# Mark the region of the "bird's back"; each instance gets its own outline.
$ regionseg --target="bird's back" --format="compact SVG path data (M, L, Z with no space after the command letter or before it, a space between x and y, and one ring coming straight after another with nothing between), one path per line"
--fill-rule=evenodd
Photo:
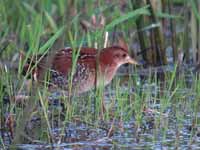
M36 58L41 61L38 62L34 57L33 61L29 60L28 61L24 68L24 73L26 73L29 67L31 69L30 65L35 67L32 72L32 75L38 78L45 69L45 72L49 71L50 73L50 79L49 83L50 87L58 87L68 91L70 85L72 89L78 91L74 93L81 93L85 92L89 90L95 85L96 67L97 50L94 48L86 48L82 47L82 48L74 50L71 48L65 48L58 51L55 54L50 62L52 62L52 65L44 64L47 63L48 56L45 56L40 60L41 55ZM45 67L50 65L50 69ZM32 62L31 64L29 63Z

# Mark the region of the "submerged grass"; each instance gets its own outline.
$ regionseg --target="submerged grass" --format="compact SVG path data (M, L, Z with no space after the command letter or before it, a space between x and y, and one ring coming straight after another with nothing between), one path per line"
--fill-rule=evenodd
M130 74L125 77L116 76L110 87L104 89L102 85L94 91L91 91L85 95L78 97L73 97L60 96L58 99L60 106L49 105L51 95L48 91L47 85L42 87L34 84L30 86L26 84L27 79L34 67L29 69L29 73L24 77L21 75L22 69L28 58L35 61L31 56L39 54L44 54L41 58L48 53L55 53L50 50L56 42L60 40L67 46L78 50L73 52L73 71L76 68L76 63L81 45L85 46L102 48L104 44L104 32L108 30L110 34L123 33L131 46L130 32L134 32L136 18L141 15L148 15L147 5L132 12L131 4L124 7L116 3L107 4L104 0L98 3L80 1L75 1L73 5L74 10L69 10L74 13L75 17L66 17L70 3L63 0L56 1L52 0L47 0L41 1L37 0L28 2L24 0L20 1L6 0L8 1L0 1L0 16L1 20L0 25L0 60L14 60L13 55L21 51L26 52L25 59L18 62L10 61L17 64L17 73L11 68L7 68L0 65L0 112L1 116L0 129L0 143L3 149L9 142L5 138L4 133L9 131L15 126L8 126L13 124L5 119L7 115L13 115L17 127L14 133L14 144L31 143L51 143L51 144L63 142L66 135L66 128L72 123L85 125L95 129L101 129L105 131L107 136L111 136L112 130L118 132L116 128L121 127L121 133L124 124L127 122L131 124L130 120L134 120L134 134L139 137L141 130L147 128L154 136L150 142L157 144L160 140L164 145L171 129L175 140L172 145L177 147L181 144L180 133L187 125L191 127L189 143L192 144L195 136L199 127L199 116L200 82L199 78L192 75L189 82L185 75L180 75L176 64L172 71L164 73L165 80L160 80L157 73L152 72L142 78L139 74ZM100 28L89 27L86 33L78 23L84 18L90 24L92 15L96 15L97 25L101 15L106 16L106 25ZM30 95L29 99L19 103L16 100L16 95L24 93ZM39 125L34 128L34 118L39 119ZM152 121L145 112L151 108L150 116L153 115ZM103 110L102 105L104 100L106 103L106 110ZM70 81L70 87L72 87L72 77L74 72L72 71ZM57 130L59 130L58 139L54 135ZM149 122L153 124L153 127L147 127ZM48 78L48 72L44 74L44 78ZM74 92L71 90L69 96ZM139 71L135 67L134 71ZM72 20L65 20L66 18Z

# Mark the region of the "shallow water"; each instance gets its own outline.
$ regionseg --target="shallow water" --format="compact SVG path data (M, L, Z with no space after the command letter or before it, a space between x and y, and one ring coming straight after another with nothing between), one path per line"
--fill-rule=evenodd
M173 149L176 147L182 149L189 149L187 148L196 149L200 149L200 133L195 135L191 137L191 131L189 128L191 120L189 119L184 120L183 124L177 130L177 124L175 120L167 118L167 122L168 126L164 127L167 129L161 128L149 128L145 129L145 127L138 129L134 128L134 120L124 123L124 132L119 131L116 124L115 134L111 137L106 137L106 132L100 129L92 128L86 125L82 124L78 126L74 124L71 124L66 127L65 135L69 135L64 138L64 140L60 144L54 145L54 148L63 149L142 149L150 149L154 150L165 149ZM53 145L49 145L43 144L44 145L30 144L18 145L19 150L20 149L51 149ZM54 136L59 133L54 132ZM148 123L145 125L148 126Z
M119 119L107 121L100 120L89 123L78 119L70 122L67 122L63 131L55 126L52 130L52 136L55 144L49 144L44 141L32 141L31 144L23 144L17 145L17 149L24 150L47 149L61 149L65 150L76 149L94 150L103 149L136 149L157 150L164 149L162 150L175 149L200 149L200 127L198 123L200 119L200 113L195 114L192 108L191 104L195 99L196 93L191 89L186 87L182 89L177 89L176 94L184 97L182 102L174 103L170 101L170 104L165 107L162 112L157 111L162 107L161 103L154 100L153 99L155 95L161 91L160 87L158 87L156 83L141 82L139 81L135 84L142 84L141 89L142 92L150 92L151 96L146 100L147 106L147 111L144 111L141 124L138 126L134 116L128 120L121 120ZM105 96L106 104L110 104L110 97L114 98L116 93L110 86L106 88ZM126 88L127 82L125 81L120 87L122 92L134 93L135 89L133 88ZM162 91L166 96L170 96L173 91L168 91L167 89ZM113 124L114 126L113 133L108 137L108 131ZM193 82L189 73L187 77L190 84ZM167 67L165 71L169 71L173 70L173 67ZM149 74L144 71L140 71L143 76ZM37 118L32 120L35 124L38 120ZM120 76L124 75L122 70L119 75ZM8 139L4 144L9 143ZM126 112L123 112L126 116ZM85 109L80 107L80 109ZM116 107L118 107L116 103Z

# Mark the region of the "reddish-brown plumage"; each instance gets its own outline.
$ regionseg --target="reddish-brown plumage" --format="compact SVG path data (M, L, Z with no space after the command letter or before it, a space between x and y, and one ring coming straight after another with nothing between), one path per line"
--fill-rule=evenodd
M73 92L79 94L87 91L93 88L97 83L97 87L102 81L105 86L111 81L115 74L118 68L122 65L126 63L137 64L137 62L129 56L127 49L117 46L105 48L99 51L94 48L86 48L82 47L79 51L77 48L78 58L76 64L76 68L73 75L72 80L72 86ZM69 75L71 75L72 65L72 57L73 50L70 48L66 48L58 51L55 55L52 60L51 75L51 83L55 86L62 88L67 91L69 87ZM41 71L44 67L44 58L37 66L33 73L38 77ZM25 70L30 66L25 65Z

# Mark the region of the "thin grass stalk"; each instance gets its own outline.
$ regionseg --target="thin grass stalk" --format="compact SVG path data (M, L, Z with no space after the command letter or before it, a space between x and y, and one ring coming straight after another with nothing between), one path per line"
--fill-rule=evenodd
M116 84L116 95L115 93L117 102L117 108L118 108L116 113L114 114L116 114L115 117L121 117L122 118L121 114L123 113L123 107L124 109L123 104L124 106L123 102L124 104L123 100L123 96L122 98L121 93L122 91L120 89L119 79Z
M48 107L45 105L49 103L44 101L47 100L45 98L46 96L44 92L45 97L44 95L43 97L39 89L38 90L38 96L40 97L38 97L42 106L43 111L45 120L46 121L48 134L49 142L51 143L52 149L54 147L53 144L55 143L53 137L51 128L50 121L48 115Z
M71 29L71 24L72 26L71 22L74 16L76 16L77 12L77 7L76 9L77 3L76 5L77 1L75 0L69 0L67 1L66 2L66 6L67 4L65 11L63 19L63 25L67 26L66 27L64 31L64 33L68 33ZM61 46L64 47L66 39L67 40L69 40L67 36L66 38L66 34L64 34L63 33L62 38Z
M196 132L197 129L199 124L199 114L200 108L199 110L200 100L200 92L199 94L200 88L200 82L199 77L196 76L195 81L194 88L195 94L196 92L195 98L193 102L191 107L192 107L191 109L193 110L191 127L191 132L190 139L188 143L191 145L192 145L194 141L194 137L195 137L197 133Z
M146 39L148 39L145 35L144 31L141 31L142 28L145 27L145 20L143 16L139 17L136 20L136 24L138 37L140 44L143 58L146 62L151 64L153 61L152 62L152 57L147 57L149 56L149 52L146 51L148 47L149 43L150 42ZM144 2L141 0L131 0L133 9L135 10L135 9L139 8L144 5Z
M197 62L198 64L200 64L200 21L198 21L198 35L197 35L198 37L197 37L198 38L198 42L197 43L198 45L197 45L197 48L198 50L197 51L198 51L198 59ZM198 4L197 5L198 6L198 12L200 12L200 1L197 1ZM200 13L199 13L199 16L200 16Z
M196 64L197 64L197 21L193 10L191 8L191 34L192 48L192 53L193 63ZM194 3L196 3L195 1Z
M69 119L70 120L72 117L72 115L74 107L72 101L73 95L74 97L73 92L77 93L76 92L78 91L72 91L77 89L73 86L73 82L74 76L76 69L76 67L79 55L82 45L83 41L83 38L77 50L76 44L77 45L76 41L77 43L77 35L73 36L71 32L69 30L69 36L70 42L72 46L73 51L72 52L72 66L71 71L68 75L69 79L68 78L69 83L68 88L69 89L67 95L65 94L67 93L63 93L64 98L65 104L64 102L65 110L65 117L63 123L63 127L61 131L61 135L58 141L59 141L59 144L63 138L65 129L65 125Z
M198 22L197 26L198 24L197 30L198 28L197 37L198 35L197 39L198 37L197 46L197 54L198 52L197 56L198 55L197 59L198 57L197 63L200 64L200 21L198 21ZM197 1L197 7L199 13L200 11L200 1ZM199 15L200 17L200 14Z
M73 79L76 69L76 67L80 51L82 46L83 40L82 38L82 41L79 47L78 48L77 50L76 46L76 42L75 44L76 40L76 36L75 39L72 37L72 34L69 30L69 34L70 42L71 42L73 51L72 52L72 66L70 74L69 83L70 83L69 86L69 94L68 92L69 99L72 95Z
M34 86L33 85L33 90L28 101L26 106L23 110L23 112L22 116L20 116L19 120L18 120L16 129L16 133L13 140L11 147L16 145L17 144L24 143L24 139L23 137L26 125L28 122L32 113L35 108L36 104L36 100L35 93L33 91L36 91L36 87Z
M152 52L151 53L152 61L152 65L156 66L157 64L157 56L156 47L156 43L154 35L154 32L152 28L150 31L150 38L151 48Z
M1 144L0 148L2 148L2 150L6 150L6 146L5 145L2 137L0 137L0 146Z
M188 24L190 16L189 13L190 15L190 11L188 7L188 1L186 0L184 2L184 10L185 8L184 15L184 30L185 32L183 34L183 48L185 55L186 63L189 63L190 61L190 57L189 46L190 48L189 41L190 41L188 35L189 31L190 32Z
M176 27L175 20L171 19L170 20L170 28L172 35L171 41L173 52L173 58L175 64L178 60L178 50L176 44ZM173 6L173 2L170 0L168 0L168 7L169 15L173 14L172 13Z
M94 121L98 116L99 118L104 120L105 112L107 112L106 107L105 109L104 94L104 87L105 83L104 82L104 78L101 72L100 73L99 63L100 65L99 59L100 61L100 50L98 50L97 55L96 66L95 71L96 69L95 76L95 95L96 97L94 99ZM98 32L102 33L101 34L105 34L104 38L104 41L106 41L106 32L104 33L104 31L102 30ZM102 45L103 41L103 39L99 37L96 37L99 39L100 38L101 43L99 44ZM97 42L95 42L96 46L95 48L97 48ZM99 83L97 82L100 81ZM96 112L97 109L97 114ZM97 31L96 32L97 34Z
M37 83L33 85L31 93L30 98L28 101L26 106L23 111L24 112L22 117L20 118L16 128L17 134L15 134L15 138L14 136L12 147L13 146L16 144L23 143L23 133L25 129L26 125L28 122L30 118L32 113L36 106L36 97L37 93L36 92L39 86L39 83ZM45 77L45 74L47 70L46 68L51 68L51 63L52 65L53 57L55 56L55 52L57 51L52 51L49 56L45 63L45 69L42 69L41 72L40 76L38 77L38 81L43 81ZM52 49L54 49L53 47Z
M94 117L96 121L97 118L101 120L104 120L106 115L105 112L106 112L104 106L105 106L104 103L105 105L104 100L104 84L105 84L103 80L103 77L102 79L100 75L99 78L100 80L102 80L96 88L95 91L95 105L94 103L95 107L94 114L95 117Z
M1 76L0 79L0 94L1 92L0 99L0 109L1 107L0 112L0 130L1 134L0 139L0 145L2 145L2 148L5 149L6 149L5 146L4 141L4 137L5 131L4 133L5 120L4 115L5 109L4 111L5 107L4 109L4 103L3 99L5 95L4 87L2 82L3 80ZM0 70L0 71L3 75L3 70Z
M164 44L163 37L161 33L160 28L159 29L158 27L153 29L154 31L155 43L157 55L157 64L164 65L168 64L167 63L167 60L165 50ZM151 19L153 24L158 22L157 19L156 14L155 16L155 11L154 9L156 8L153 8L152 3L150 0L146 0L147 4L149 4L150 8L149 6L149 10L151 15Z
M167 8L166 9L167 5L166 2L167 4L167 0L161 0L161 6L162 4L161 8L162 6L161 10L162 12L166 12ZM165 28L166 24L166 18L163 17L161 21L162 21L162 28Z

